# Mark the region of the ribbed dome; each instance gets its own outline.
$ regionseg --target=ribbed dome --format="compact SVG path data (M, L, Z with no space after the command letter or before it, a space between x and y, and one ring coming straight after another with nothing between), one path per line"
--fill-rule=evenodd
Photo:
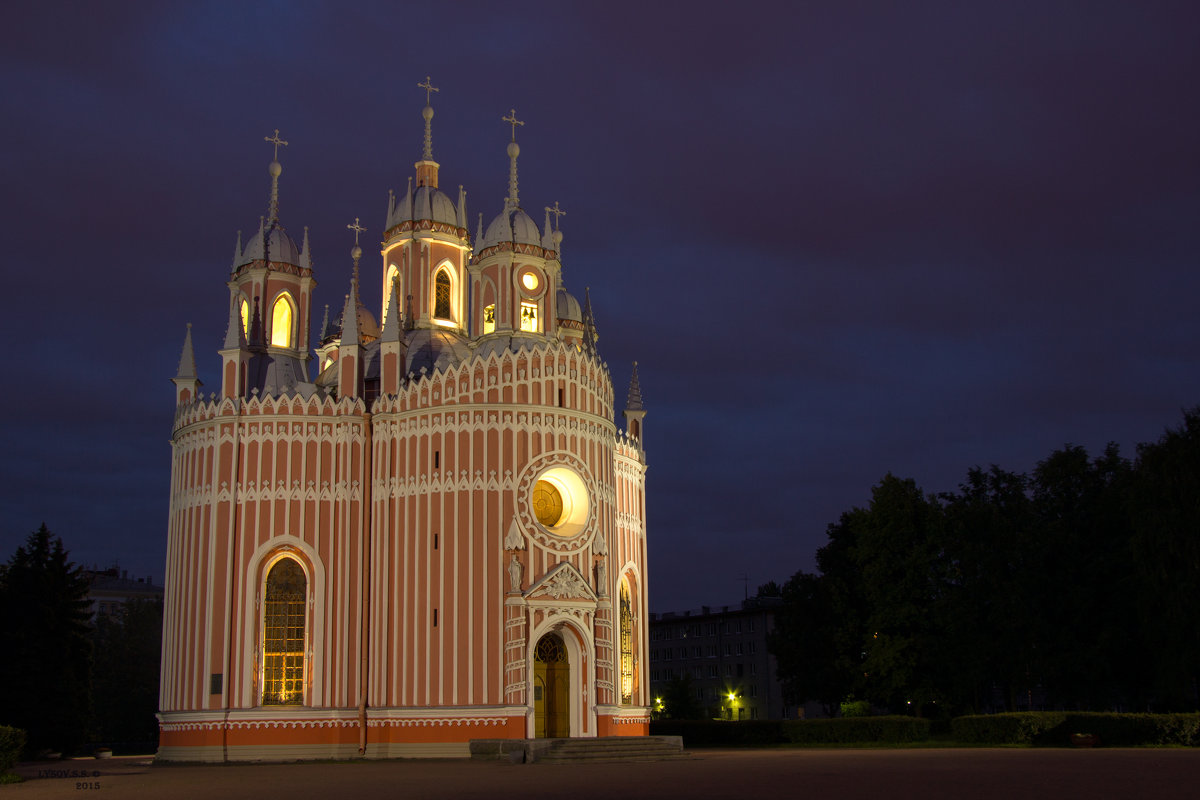
M269 228L266 235L266 251L264 255L264 244L262 232L258 232L251 237L244 250L239 264L245 264L255 260L268 259L274 262L300 265L300 251L295 243L282 227L276 224Z
M360 303L357 307L357 325L360 336L376 338L380 337L380 329L373 315L365 306Z
M563 288L557 289L556 306L557 318L560 323L565 320L573 321L582 324L582 310L580 304L577 299Z
M504 211L495 218L488 227L482 243L478 246L480 250L506 241L515 243L541 245L542 235L536 223L522 210L518 208Z
M452 225L457 225L457 214L454 204L449 197L439 190L429 186L421 186L414 191L413 210L413 218L417 220L427 219Z

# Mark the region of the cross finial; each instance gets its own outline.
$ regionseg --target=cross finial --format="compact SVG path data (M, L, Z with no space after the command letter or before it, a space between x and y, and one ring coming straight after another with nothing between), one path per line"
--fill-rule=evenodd
M555 215L555 229L557 230L559 226L559 218L567 213L559 207L557 199L553 207L546 207L545 210L549 213Z
M510 109L510 115L506 117L502 117L502 121L508 122L512 127L512 141L515 141L515 130L517 126L522 126L526 123L517 119L515 115L515 109Z
M265 141L274 145L274 151L273 160L278 161L278 148L280 145L287 146L288 142L279 138L279 129L275 129L274 136L272 137L264 137Z
M353 224L348 224L347 228L355 231L355 246L359 246L359 234L365 231L367 229L360 225L360 221L357 216Z
M418 87L426 90L427 100L426 104L430 105L431 93L436 92L440 92L438 88L432 86L430 77L427 76L424 83L417 83Z

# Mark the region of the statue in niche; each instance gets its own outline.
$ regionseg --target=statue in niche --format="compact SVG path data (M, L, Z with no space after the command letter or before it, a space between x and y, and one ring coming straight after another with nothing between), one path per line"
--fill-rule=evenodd
M601 557L597 560L595 568L597 585L597 592L598 596L603 597L607 596L606 563L605 558Z
M514 553L508 566L508 571L510 583L510 592L517 593L521 592L521 587L523 572L523 566L515 553Z

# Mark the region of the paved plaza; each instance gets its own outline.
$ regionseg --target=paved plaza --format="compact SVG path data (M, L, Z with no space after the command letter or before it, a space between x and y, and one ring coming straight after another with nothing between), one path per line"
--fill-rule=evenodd
M603 798L610 800L637 798L871 798L936 800L940 798L1050 799L1087 798L1200 798L1200 749L985 749L846 750L842 749L695 750L688 759L654 762L561 765L439 760L200 766L152 766L145 759L77 760L19 766L18 771L31 780L0 788L4 800L92 796L112 800L120 798L168 798L172 800L283 797L294 800L305 798ZM54 775L61 770L84 774Z

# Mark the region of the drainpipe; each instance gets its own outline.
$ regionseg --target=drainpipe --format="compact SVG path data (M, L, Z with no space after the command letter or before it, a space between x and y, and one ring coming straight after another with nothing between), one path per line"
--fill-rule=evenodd
M364 422L363 489L362 534L360 538L363 553L360 586L362 605L360 633L360 695L358 709L359 741L358 756L365 756L367 740L367 700L369 664L368 657L369 613L369 581L371 516L372 502L371 496L372 476L372 416L369 411L363 414Z

